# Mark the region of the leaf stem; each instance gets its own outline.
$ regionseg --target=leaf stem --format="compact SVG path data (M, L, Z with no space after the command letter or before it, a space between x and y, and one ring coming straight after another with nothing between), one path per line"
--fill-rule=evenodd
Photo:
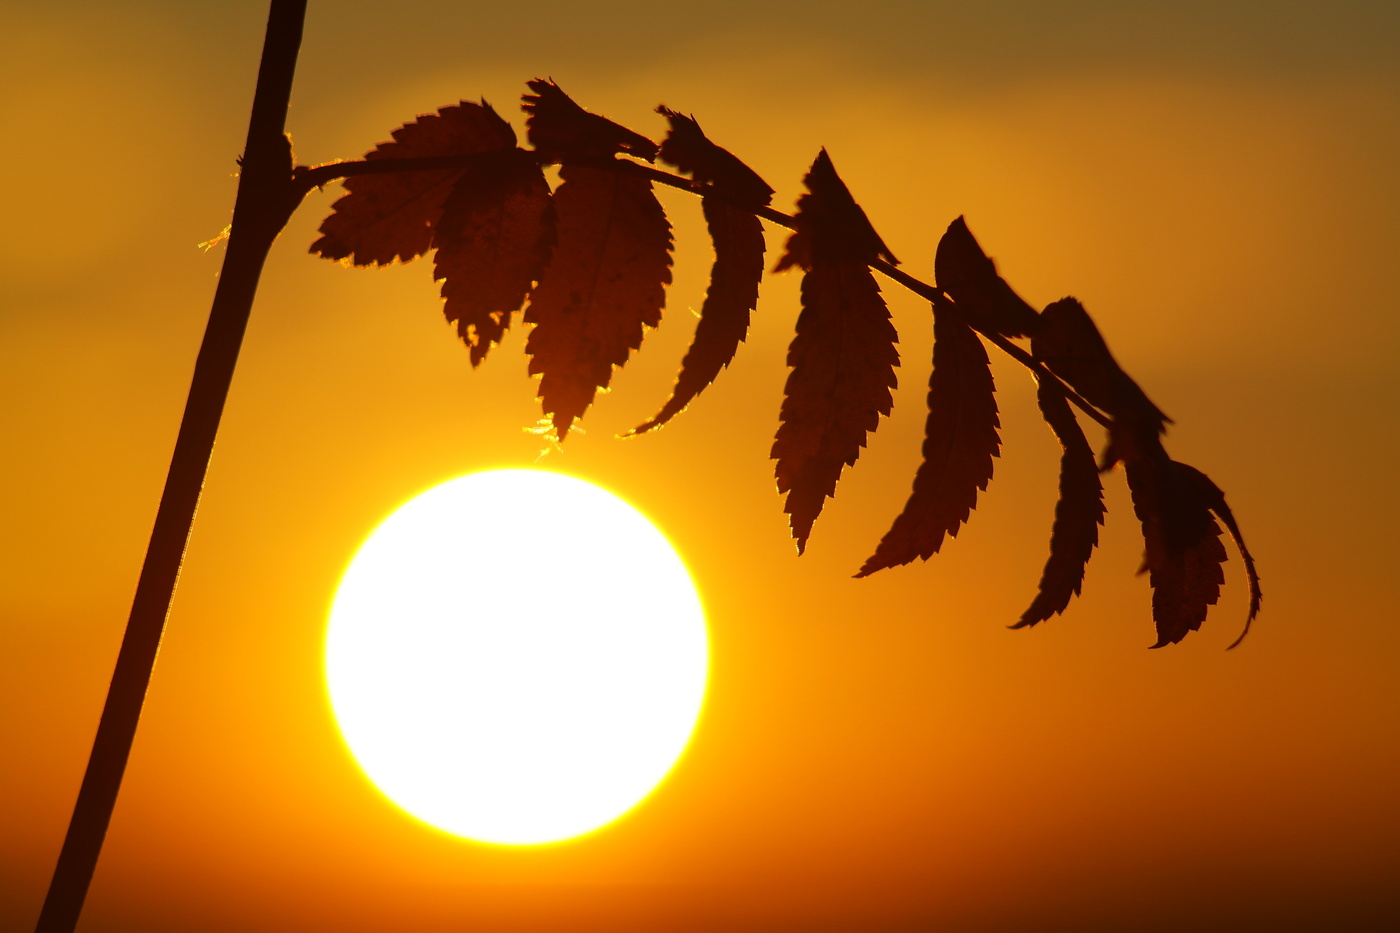
M947 309L956 313L986 339L1032 372L1040 382L1054 386L1068 400L1105 428L1111 427L1111 419L1069 387L1024 349L1000 334L983 330L963 315L954 302L938 289L910 276L887 262L877 259L870 264L873 268L942 309Z

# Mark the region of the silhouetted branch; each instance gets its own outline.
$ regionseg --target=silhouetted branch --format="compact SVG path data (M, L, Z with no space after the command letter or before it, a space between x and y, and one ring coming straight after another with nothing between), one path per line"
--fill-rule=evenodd
M83 780L35 933L72 933L77 924L103 844L130 753L231 380L261 272L270 247L302 196L291 183L293 167L284 125L303 28L306 0L272 0L227 249L165 484L117 661Z
M441 170L467 167L491 153L471 153L454 155L396 159L362 160L349 160L326 163L314 167L298 166L294 172L294 183L303 194L341 178L368 175L416 171Z
M1025 350L999 334L985 330L967 316L939 289L905 273L887 262L876 259L870 266L917 295L956 314L987 340L1032 372L1038 380L1054 387L1069 401L1103 427L1110 427L1111 420L1052 373ZM443 156L396 159L350 160L322 164L314 167L298 166L294 174L294 183L302 194L340 178L378 174L463 168L490 156L490 152ZM714 197L742 208L776 225L792 230L797 230L795 220L791 215L767 206L744 205L722 190L648 165L619 159L599 159L593 164L597 167L641 176L653 182L703 197ZM540 161L547 164L553 160L541 156Z
M871 264L873 268L941 308L945 308L955 313L986 339L1021 364L1032 371L1041 382L1055 386L1064 397L1102 426L1108 428L1111 424L1111 419L1065 384L1029 353L1000 334L982 329L959 310L957 306L942 291L915 278L882 260L878 260Z

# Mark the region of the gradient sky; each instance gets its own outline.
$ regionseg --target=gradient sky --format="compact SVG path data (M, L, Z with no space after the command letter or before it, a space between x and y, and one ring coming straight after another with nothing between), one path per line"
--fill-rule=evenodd
M302 163L359 156L415 114L482 95L524 131L516 103L527 79L549 75L585 106L656 137L658 102L690 114L773 183L786 209L822 145L905 268L928 279L938 235L960 213L1019 293L1038 306L1072 293L1092 312L1121 363L1175 421L1167 447L1225 488L1264 576L1265 609L1246 643L1226 654L1245 617L1240 561L1231 554L1226 594L1199 634L1155 652L1139 532L1119 473L1108 477L1109 520L1080 601L1034 631L1007 632L1033 594L1053 515L1057 445L1036 416L1030 377L996 360L1006 447L973 523L929 563L850 579L902 505L919 456L931 331L927 306L889 286L904 361L895 408L796 558L768 461L798 298L795 275L767 281L751 337L717 385L665 430L626 442L614 437L654 413L673 380L711 257L695 204L678 191L661 194L677 230L677 266L668 317L548 466L599 482L646 510L685 554L710 611L713 693L691 750L656 795L625 820L580 842L526 851L476 845L424 828L379 798L342 750L322 692L319 647L339 574L364 535L397 503L472 469L534 464L541 446L519 330L475 373L441 316L429 264L351 271L305 254L338 188L310 196L272 252L245 345L137 743L81 930L430 931L888 929L1085 931L1363 929L1400 909L1400 627L1396 627L1400 304L1393 282L1400 246L1400 10L1391 2L777 2L761 4L312 2L288 124ZM261 2L10 0L0 14L0 901L0 930L32 926L61 841L127 614L222 253L197 249L228 222L266 12Z

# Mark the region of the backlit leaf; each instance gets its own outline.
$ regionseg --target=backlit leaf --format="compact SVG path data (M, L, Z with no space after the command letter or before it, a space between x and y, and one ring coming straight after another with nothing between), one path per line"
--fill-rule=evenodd
M614 367L624 365L631 351L640 347L645 328L658 326L670 275L671 229L647 179L607 170L566 164L562 169L563 184L553 193L557 219L557 243L543 277L533 292L523 320L534 325L527 342L531 374L541 376L538 395L560 441L589 406L598 390L608 388Z
M654 417L636 428L633 433L640 434L663 425L682 410L728 366L747 333L752 310L756 307L759 283L763 274L764 241L761 221L750 212L711 198L702 200L702 208L714 245L716 256L711 273L711 283L703 304L692 343L685 356L671 396Z
M657 112L667 117L670 124L670 131L660 147L659 155L662 160L698 181L712 186L732 199L746 206L755 207L769 204L774 190L749 167L727 150L710 141L693 118L661 106Z
M860 577L937 553L947 535L955 536L976 505L978 492L986 489L993 474L993 461L1000 451L999 421L994 383L986 350L977 334L953 312L935 307L933 366L927 398L929 412L926 422L923 459L914 479L913 490L903 510L856 576Z
M1064 611L1072 597L1080 593L1087 563L1098 540L1098 530L1104 519L1103 487L1093 451L1063 394L1048 380L1038 386L1038 401L1041 412L1062 445L1058 501L1056 506L1049 557L1042 573L1037 596L1013 628L1032 626Z
M654 160L657 150L655 142L599 115L588 112L578 105L551 80L534 79L526 83L535 94L523 96L523 109L527 114L527 133L530 141L541 157L554 162L584 162L611 158L620 152L650 161Z
M1159 639L1153 648L1179 642L1189 632L1199 629L1210 607L1218 601L1227 555L1219 537L1221 532L1196 481L1158 447L1155 453L1123 460L1134 509L1142 526L1145 545L1144 567L1153 590L1152 608Z
M833 261L851 261L867 264L881 258L893 264L899 263L875 231L864 212L854 200L847 187L837 174L826 150L822 149L803 181L809 193L800 196L797 203L796 231L788 240L785 253L773 270L779 272L797 265L808 271L818 264Z
M550 192L540 167L528 152L512 148L495 153L469 167L458 180L445 203L435 231L435 277L440 280L446 318L457 325L458 334L470 348L471 365L478 365L492 346L500 341L514 311L521 308L530 289L543 273L555 237L555 215Z
M733 155L706 139L694 120L663 107L658 110L669 118L673 129L660 148L660 158L728 196L702 198L702 209L715 250L710 283L693 341L684 358L673 392L658 414L634 430L636 435L660 426L683 409L728 366L747 333L764 269L764 239L761 221L751 212L730 202L755 206L768 204L773 190Z
M350 259L354 265L385 265L397 260L407 261L421 255L431 247L435 228L454 184L466 169L456 168L359 175L345 179L346 195L337 200L309 251L332 260ZM516 143L514 131L489 105L464 102L424 116L393 131L393 141L382 143L364 157L368 160L393 159L474 154L513 148Z
M891 408L897 362L897 335L868 263L879 255L890 255L834 170L824 149L803 181L810 192L799 198L796 227L777 269L799 265L806 270L801 287L802 308L786 361L792 370L787 379L779 426L771 452L779 492L787 494L785 505L799 553L803 552L813 524L845 466L854 464L869 435Z
M983 251L962 217L958 217L949 227L939 242L935 260L935 278L937 286L948 294L972 323L981 329L1011 337L1018 337L1033 333L1038 329L1038 316L1035 310L1017 295L997 273L995 264Z
M1223 522L1230 533L1240 553L1245 566L1250 598L1246 623L1241 635L1228 648L1235 648L1248 633L1252 622L1259 612L1262 596L1259 580L1254 560L1245 543L1241 532L1232 512L1226 503L1223 491L1202 472L1186 464L1177 462L1177 469L1188 477L1213 513Z
M1040 329L1031 339L1032 354L1086 400L1106 413L1124 429L1112 437L1102 467L1106 468L1133 453L1117 449L1122 444L1134 444L1136 438L1142 438L1142 456L1149 455L1151 443L1170 421L1147 397L1138 386L1117 364L1093 321L1078 301L1067 297L1049 305L1041 315Z

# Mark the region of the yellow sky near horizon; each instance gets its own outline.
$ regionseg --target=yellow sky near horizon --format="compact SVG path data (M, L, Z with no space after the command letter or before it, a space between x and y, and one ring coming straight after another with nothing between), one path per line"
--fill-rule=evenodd
M1035 413L1030 377L996 359L1005 453L970 525L931 562L850 580L901 506L918 461L931 337L926 305L888 284L903 360L895 407L818 522L806 557L794 556L768 459L798 302L795 275L768 278L750 338L718 383L660 433L617 440L663 402L686 344L711 255L693 202L663 191L678 243L667 318L547 466L597 481L643 508L688 559L710 614L715 672L705 719L680 767L643 809L584 842L527 852L471 845L416 825L376 797L342 752L323 697L318 658L330 596L352 550L390 509L430 485L471 470L536 463L541 448L519 327L476 373L441 317L428 263L352 271L305 254L339 188L311 195L276 246L264 276L127 780L81 930L598 930L882 928L1112 930L1368 927L1400 868L1399 636L1394 627L1399 306L1389 274L1400 246L1400 74L1373 51L1400 36L1382 5L1342 4L1328 22L1307 3L1284 4L1255 34L1201 3L1132 16L1092 2L1064 5L1063 23L1034 3L924 4L826 4L787 31L764 34L790 6L687 29L683 14L632 4L542 7L536 22L429 2L388 20L365 4L313 4L288 124L302 162L359 156L416 113L484 95L524 135L516 100L526 79L548 74L585 106L658 137L657 102L688 112L778 188L774 206L789 210L821 146L909 273L929 279L937 235L961 213L1014 287L1036 306L1073 293L1095 317L1119 360L1175 422L1167 448L1223 486L1261 567L1265 606L1249 640L1226 654L1245 617L1241 564L1232 549L1225 595L1199 634L1155 652L1139 532L1119 474L1107 476L1110 515L1081 600L1032 632L1006 632L1033 594L1053 515L1057 447ZM37 915L110 674L222 253L197 249L228 221L264 15L262 3L15 4L0 35L0 127L0 185L0 689L0 928L26 929ZM968 36L967 46L940 56L918 52L918 29ZM534 40L485 43L485 26Z

